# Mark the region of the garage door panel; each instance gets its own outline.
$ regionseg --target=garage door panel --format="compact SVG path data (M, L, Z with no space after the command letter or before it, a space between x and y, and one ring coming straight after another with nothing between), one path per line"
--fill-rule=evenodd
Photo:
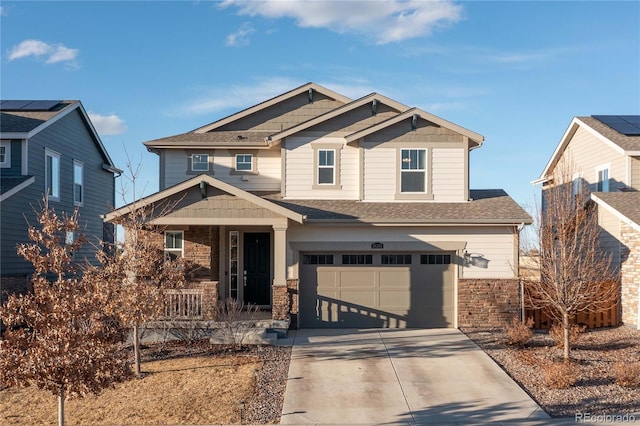
M411 273L410 268L406 267L386 267L383 269L379 269L378 272L381 287L400 287L409 288L411 283Z
M382 290L379 292L380 308L389 309L395 308L396 310L400 309L404 309L404 313L406 314L407 308L411 302L410 291L384 291Z
M375 270L366 269L362 270L364 268L351 268L351 267L339 272L340 275L338 284L343 288L374 289L377 285L377 275Z
M347 304L351 303L355 305L359 305L365 307L373 307L379 305L379 296L377 292L371 291L366 291L364 288L363 291L341 291L339 299Z

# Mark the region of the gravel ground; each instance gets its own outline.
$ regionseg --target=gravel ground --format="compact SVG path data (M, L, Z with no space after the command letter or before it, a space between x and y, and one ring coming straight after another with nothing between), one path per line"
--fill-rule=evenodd
M555 346L553 341L546 332L537 332L525 346L520 348L504 345L505 336L502 330L490 329L462 330L472 339L510 375L523 389L529 393L550 416L555 417L573 416L577 413L590 413L594 415L607 414L640 413L640 388L624 388L616 383L612 367L617 362L640 362L640 331L622 326L616 328L598 329L583 333L573 349L571 354L578 371L578 379L575 385L566 389L552 389L544 384L543 374L544 366L551 361L562 360L562 348Z

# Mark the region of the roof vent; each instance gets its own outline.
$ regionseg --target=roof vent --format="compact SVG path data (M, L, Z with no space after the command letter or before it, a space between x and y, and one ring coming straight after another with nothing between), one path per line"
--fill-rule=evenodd
M313 102L313 95L314 91L313 88L309 88L308 91L308 102L311 103Z
M376 115L377 113L377 100L375 99L373 99L371 109L372 107L372 115Z
M412 130L416 130L417 128L417 123L419 116L420 118L419 114L413 114L412 118L411 125Z
M243 140L248 138L247 137L242 135L237 135L237 139L239 140Z

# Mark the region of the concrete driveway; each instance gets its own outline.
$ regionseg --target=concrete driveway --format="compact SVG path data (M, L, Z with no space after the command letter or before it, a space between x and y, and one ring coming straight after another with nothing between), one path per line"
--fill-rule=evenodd
M461 332L455 329L403 330L371 329L367 330L333 329L306 329L291 332L289 337L293 339L292 355L282 415L280 424L483 424L495 422L534 424L541 424L549 417L528 395L481 350Z

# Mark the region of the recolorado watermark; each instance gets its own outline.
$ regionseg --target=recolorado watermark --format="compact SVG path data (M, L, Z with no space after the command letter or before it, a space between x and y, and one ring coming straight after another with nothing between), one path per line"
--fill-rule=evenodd
M636 417L632 414L600 414L598 415L590 413L575 413L575 423L600 423L604 424L609 423L636 423Z

